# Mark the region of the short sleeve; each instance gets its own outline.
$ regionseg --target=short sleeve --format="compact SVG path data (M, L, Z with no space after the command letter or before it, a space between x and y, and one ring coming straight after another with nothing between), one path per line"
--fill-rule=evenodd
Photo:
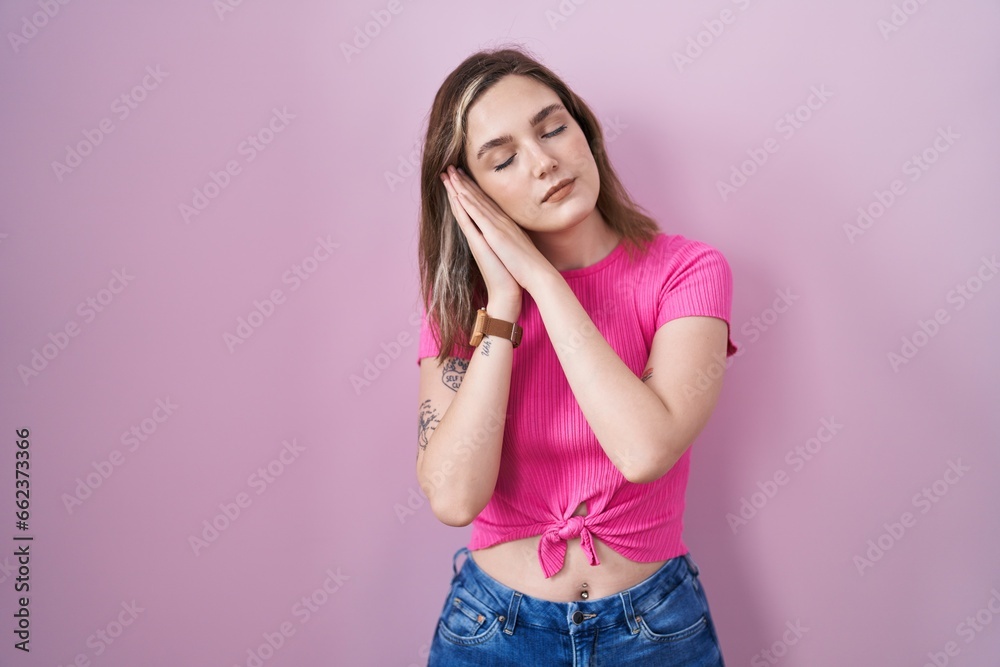
M418 350L416 362L419 367L421 358L430 356L436 357L440 349L440 344L438 340L440 336L439 329L430 321L425 310L421 307L422 314L420 328ZM471 357L471 348L462 348L457 342L452 351L451 356L467 359Z
M659 329L666 322L683 316L712 316L725 320L729 329L729 337L727 343L727 357L734 355L739 348L733 343L731 332L731 313L733 282L731 269L724 255L718 250L701 241L687 240L667 256L668 267L658 294L655 323L655 328Z

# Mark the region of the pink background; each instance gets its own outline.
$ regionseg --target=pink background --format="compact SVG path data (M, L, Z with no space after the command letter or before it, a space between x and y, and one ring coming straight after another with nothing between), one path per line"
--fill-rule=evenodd
M694 449L684 537L701 568L728 665L888 665L996 665L1000 655L1000 486L997 482L999 277L985 260L998 257L1000 6L988 1L940 2L585 2L243 2L220 15L211 2L7 2L0 5L2 94L0 260L3 315L0 516L0 664L69 665L81 655L95 665L246 665L268 635L293 628L263 665L423 665L451 575L451 558L470 530L439 524L419 495L415 477L418 301L416 245L419 186L413 162L434 93L447 73L474 50L511 40L526 44L590 103L609 133L611 157L628 188L665 230L708 242L724 252L734 271L733 332L742 353L731 360L721 401ZM13 650L15 535L33 535L30 566L31 653ZM30 530L14 528L15 429L30 428ZM276 289L282 292L249 337L230 348L225 337ZM893 204L852 240L844 229L880 196ZM214 181L222 186L187 223L179 208ZM189 540L214 519L225 528L196 553ZM818 435L828 441L807 461L786 457ZM66 174L53 168L78 143L87 154ZM717 186L742 167L749 177L724 199ZM729 527L743 500L760 506L744 526ZM375 35L348 59L341 49L367 28ZM859 573L870 540L889 549ZM904 337L920 347L895 369L888 355L903 353ZM117 633L118 617L131 623L108 645L97 631ZM81 481L90 496L66 508ZM267 143L255 154L243 144L252 135ZM780 119L798 113L801 123L790 133ZM926 171L914 172L912 158L927 152ZM820 429L825 418L842 425L832 437ZM952 461L967 468L960 478L944 474ZM300 599L323 600L304 618ZM230 522L219 507L245 504ZM796 622L809 629L798 639L785 630ZM134 426L145 439L121 438Z

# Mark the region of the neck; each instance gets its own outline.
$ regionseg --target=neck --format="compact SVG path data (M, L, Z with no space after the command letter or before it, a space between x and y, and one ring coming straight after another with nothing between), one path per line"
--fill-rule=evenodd
M621 235L609 226L596 207L584 220L563 230L547 232L531 231L527 232L537 248L549 261L558 272L585 267L596 263L612 252L621 239Z

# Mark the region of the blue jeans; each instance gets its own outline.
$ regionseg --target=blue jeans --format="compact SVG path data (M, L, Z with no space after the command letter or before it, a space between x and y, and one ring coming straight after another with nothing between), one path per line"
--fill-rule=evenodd
M703 584L698 577L699 570L689 553L669 560L645 580L618 593L600 598L570 602L554 602L528 596L502 584L479 568L464 546L453 555L453 577L430 649L428 667L459 666L597 666L640 665L700 667L725 667ZM467 554L461 569L456 566L459 554Z

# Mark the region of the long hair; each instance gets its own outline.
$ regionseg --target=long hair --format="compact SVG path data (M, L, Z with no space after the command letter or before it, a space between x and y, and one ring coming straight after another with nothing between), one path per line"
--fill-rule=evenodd
M660 230L656 222L633 201L612 167L606 152L603 132L597 119L586 103L549 69L530 56L522 46L513 46L473 53L447 76L437 92L429 116L421 163L421 206L418 250L422 300L429 322L440 333L438 363L451 356L455 346L468 358L473 348L467 344L475 321L475 311L488 300L486 287L468 243L451 210L440 175L451 163L470 173L465 157L468 110L479 97L506 75L520 75L532 77L552 89L581 128L589 143L600 177L600 190L596 206L610 227L620 234L631 260L637 252L644 252Z

